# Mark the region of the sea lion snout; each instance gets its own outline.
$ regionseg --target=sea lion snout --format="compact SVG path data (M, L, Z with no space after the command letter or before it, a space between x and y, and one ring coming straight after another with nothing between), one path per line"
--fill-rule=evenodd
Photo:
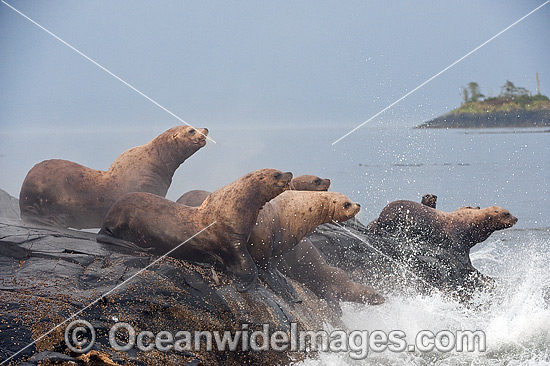
M339 209L334 211L334 215L333 220L343 222L355 216L359 212L361 207L359 203L353 202L347 197L345 195L339 194L341 196L337 199L332 202L338 206L339 206Z
M503 229L512 227L517 223L518 219L514 216L507 210L501 207L495 206L489 208L493 213L488 218L493 221L495 226L496 224L497 230L501 228Z
M353 215L351 217L355 216L360 210L361 207L359 203L354 203L355 206L354 209Z
M518 221L518 218L510 214L509 221L507 228L514 226Z
M207 128L204 128L200 129L191 129L188 134L194 135L192 134L196 135L196 140L193 142L200 145L203 146L206 144L207 137L209 132Z

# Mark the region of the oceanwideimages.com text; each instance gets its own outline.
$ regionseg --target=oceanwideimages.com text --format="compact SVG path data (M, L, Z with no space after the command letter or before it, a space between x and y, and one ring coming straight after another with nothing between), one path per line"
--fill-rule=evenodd
M352 359L364 359L371 352L430 352L434 351L443 352L484 352L486 348L486 340L484 331L457 330L455 331L443 330L436 332L424 330L417 333L412 343L408 343L405 331L395 330L387 332L379 330L355 330L351 331L335 330L321 330L315 331L299 329L297 323L291 323L290 332L279 331L271 331L268 323L252 328L250 324L243 324L238 331L191 331L183 330L175 332L161 331L156 333L149 331L136 331L130 323L118 322L110 328L108 336L109 345L116 351L127 352L134 349L144 352L156 350L163 352L218 351L300 351L347 352ZM96 340L95 330L88 321L75 320L66 328L65 339L67 346L74 352L86 352L91 349Z

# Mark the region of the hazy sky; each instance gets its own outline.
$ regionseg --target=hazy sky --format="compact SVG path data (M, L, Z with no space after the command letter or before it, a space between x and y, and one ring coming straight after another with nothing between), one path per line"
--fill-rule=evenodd
M543 3L539 0L503 1L230 1L6 1L194 126L208 127L216 143L205 148L231 153L254 156L256 150L266 149L245 138L253 131L283 129L326 128L326 141L318 149L331 149L330 142L338 138ZM106 169L110 161L127 148L144 143L180 122L6 6L0 3L0 186L16 196L27 171L37 162L51 158L65 158L99 169ZM550 3L373 121L372 125L413 126L446 112L461 104L461 86L476 80L485 95L496 95L507 79L534 92L536 88L535 73L539 72L543 94L550 94ZM71 144L59 138L65 134L81 135ZM243 172L262 166L243 166ZM356 135L368 134L368 129L360 129ZM237 143L228 136L243 136ZM87 143L83 137L88 133L92 136ZM295 154L303 154L297 145Z

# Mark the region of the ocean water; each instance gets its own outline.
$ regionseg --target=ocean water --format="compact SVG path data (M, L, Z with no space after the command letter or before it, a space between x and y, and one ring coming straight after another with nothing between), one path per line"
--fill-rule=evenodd
M459 330L484 331L486 338L486 350L470 352L452 350L448 352L392 352L388 350L378 353L370 351L366 358L361 360L352 360L347 353L322 353L298 364L302 366L324 365L329 366L368 365L550 365L550 305L543 299L550 285L550 231L521 229L497 233L475 249L471 256L473 265L480 270L497 278L497 287L490 293L478 293L471 306L466 307L437 293L429 296L406 297L390 296L385 304L375 307L344 303L342 319L348 332L355 330L368 331L382 330L387 333L396 330L404 331L408 344L415 344L415 336L421 331L428 330L435 334L441 331L455 332Z
M349 149L336 145L334 152L344 157L333 169L341 180L342 191L375 207L374 215L365 212L363 218L369 220L388 202L397 199L418 200L422 194L430 192L439 195L438 207L449 211L463 205L483 206L498 205L508 208L520 220L514 228L495 233L487 241L476 246L471 255L473 265L482 272L498 279L494 292L477 294L471 306L467 307L438 293L427 296L410 297L390 296L385 304L377 307L343 304L343 320L347 331L404 331L408 344L414 344L414 338L420 331L429 330L435 334L440 331L479 330L485 332L487 349L483 352L396 352L369 353L364 360L353 360L345 353L323 353L298 364L302 366L322 365L550 365L550 206L548 201L550 185L550 134L535 130L413 130L401 131L389 129L371 130L342 141ZM363 149L351 147L353 143L362 144ZM352 177L346 174L349 170L356 170Z
M453 130L419 130L376 125L368 125L336 144L331 144L349 130L335 126L315 126L209 127L216 144L209 144L183 164L176 173L167 197L174 200L189 189L214 190L252 170L270 167L301 174L314 174L332 179L331 190L344 193L363 205L359 217L364 223L374 219L386 204L397 199L419 200L425 192L438 195L438 208L449 211L465 205L486 207L493 205L503 206L520 219L514 228L495 233L487 241L476 246L471 255L474 266L484 273L498 278L496 290L489 294L478 294L472 306L466 307L439 294L415 297L388 297L386 304L375 307L344 304L342 320L348 330L400 330L406 333L409 344L420 330L482 330L486 333L487 348L486 352L371 352L365 360L354 361L344 353L324 353L301 362L299 366L322 365L550 365L550 308L544 299L545 289L550 286L550 134L543 129ZM142 130L82 131L0 131L0 171L0 187L16 197L26 173L36 162L51 158L69 159L97 169L107 169L112 160L126 149L146 142L170 126Z
M174 200L187 191L193 189L215 190L252 170L269 167L300 174L313 174L332 179L331 190L344 193L361 204L362 210L358 217L365 222L374 219L386 204L397 199L419 200L424 193L435 193L438 197L438 208L449 211L465 205L486 207L497 204L508 209L519 219L516 228L550 227L550 133L544 133L545 129L453 130L423 130L375 125L367 125L336 144L331 144L350 129L338 126L269 126L213 127L207 125L216 144L209 143L189 159L177 170L167 197ZM39 161L54 158L68 159L96 169L105 170L121 152L131 147L143 144L171 126L146 129L121 128L109 130L95 129L79 131L48 129L34 129L30 131L0 131L0 187L16 197L27 172Z

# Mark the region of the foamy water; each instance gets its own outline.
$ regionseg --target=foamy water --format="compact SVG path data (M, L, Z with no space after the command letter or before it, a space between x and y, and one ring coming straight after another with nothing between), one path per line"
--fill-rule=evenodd
M438 293L428 296L404 297L389 297L386 303L378 307L343 304L343 321L348 330L382 330L387 333L393 330L405 331L407 343L412 344L417 333L423 330L430 330L435 334L442 330L482 330L486 336L486 352L461 352L453 351L445 353L435 351L424 353L418 351L397 353L389 351L378 353L370 352L364 360L355 361L343 353L320 353L319 358L312 358L300 363L299 366L324 365L491 365L550 365L550 307L543 298L545 289L550 285L550 231L525 230L500 233L491 238L472 254L473 264L483 272L499 277L497 288L490 293L478 293L471 306L466 307Z

